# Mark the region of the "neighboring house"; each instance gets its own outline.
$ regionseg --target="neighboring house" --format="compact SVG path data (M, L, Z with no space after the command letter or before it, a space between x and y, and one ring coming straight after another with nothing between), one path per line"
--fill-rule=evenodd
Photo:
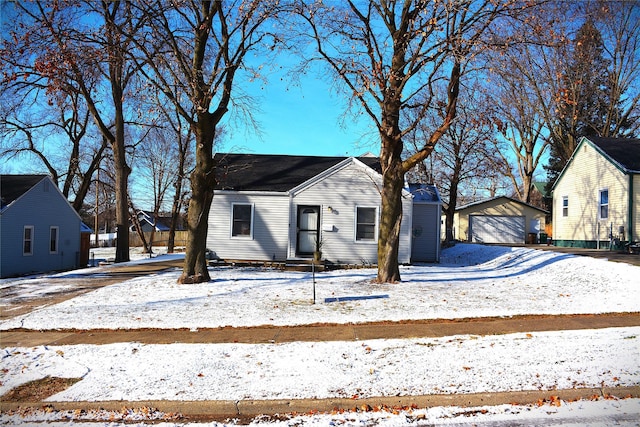
M622 139L591 137L583 137L567 164L560 174L553 188L553 236L555 245L592 248L609 247L610 242L614 239L624 242L640 240L640 139Z
M544 232L546 211L515 199L504 196L494 198L473 203L457 208L454 218L454 237L459 240L476 243L507 244L514 244L533 243L540 240L541 232Z
M310 259L319 248L324 260L338 264L376 264L378 232L381 205L380 188L382 180L379 159L375 157L332 157L232 154L219 154L215 155L217 182L209 216L209 229L206 246L220 258L227 260L274 261L278 262ZM440 252L439 225L440 197L433 186L416 188L419 195L414 198L408 189L403 192L402 221L398 259L399 263L405 264L414 261L438 261ZM429 208L435 211L429 215Z
M541 182L533 182L531 186L530 199L529 204L540 208L544 210L548 209L551 202L551 197L547 190L547 182Z
M138 220L139 221L143 232L147 232L156 231L156 232L169 231L170 229L170 222L171 218L164 216L159 216L155 219L153 212L140 210L137 214ZM130 225L130 231L136 231L134 225Z
M49 177L45 175L0 175L0 277L9 277L38 272L64 270L76 268L80 265L80 260L88 257L81 253L81 235L82 223L80 217Z

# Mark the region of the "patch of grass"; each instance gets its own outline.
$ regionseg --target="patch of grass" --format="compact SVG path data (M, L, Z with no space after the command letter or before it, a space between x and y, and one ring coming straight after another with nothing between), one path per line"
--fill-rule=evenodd
M70 387L81 380L81 378L69 378L47 377L42 379L32 381L28 383L19 386L11 390L4 395L0 397L0 401L7 402L37 402L42 401Z

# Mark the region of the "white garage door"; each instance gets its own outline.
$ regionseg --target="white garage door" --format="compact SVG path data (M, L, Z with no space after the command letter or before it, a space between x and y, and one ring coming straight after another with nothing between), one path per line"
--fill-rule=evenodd
M525 216L502 216L480 215L470 215L469 219L470 229L471 241L477 243L491 243L520 244L525 243Z

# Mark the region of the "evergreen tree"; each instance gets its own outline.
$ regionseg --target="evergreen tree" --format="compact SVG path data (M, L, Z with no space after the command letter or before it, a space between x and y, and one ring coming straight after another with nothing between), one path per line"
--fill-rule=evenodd
M620 70L621 64L634 63L633 57L625 57L625 51L618 48L606 50L605 40L592 19L588 19L577 32L569 53L560 56L570 58L561 71L561 88L556 99L556 118L550 129L550 152L549 165L545 167L549 181L547 189L551 188L573 153L581 137L586 136L615 137L632 137L637 126L634 106L637 101L637 93L628 99L630 89L626 80L633 81L633 77ZM616 28L625 27L619 33L609 34L611 44L619 47L637 39L636 27L627 28L624 24L626 18L633 15L633 9L625 10L621 13L605 9L606 16L599 19L617 23ZM633 74L633 68L624 72Z
M609 136L611 129L605 129L607 110L612 101L611 96L610 61L604 57L604 44L601 34L589 18L578 31L574 40L572 52L568 55L570 59L566 64L561 77L562 83L560 92L557 96L556 119L551 130L551 143L549 165L545 167L549 180L549 187L551 187L575 150L580 137L585 136Z

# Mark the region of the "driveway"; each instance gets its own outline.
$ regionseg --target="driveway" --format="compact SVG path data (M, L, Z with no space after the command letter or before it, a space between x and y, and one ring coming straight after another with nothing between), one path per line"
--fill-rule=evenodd
M144 275L173 268L180 268L183 264L183 259L173 259L127 265L115 265L108 268L84 269L81 274L73 271L54 277L32 278L17 278L8 282L6 286L0 287L0 301L2 301L0 313L0 321L25 314L40 308L59 303L99 288ZM42 292L42 287L36 285L43 281L47 282L46 292ZM37 292L28 292L31 287L37 288Z
M598 249L591 249L571 247L564 247L541 245L526 245L526 247L535 249L552 251L571 254L579 256L587 256L595 258L606 259L610 261L628 263L636 266L640 266L640 254L631 254L627 252L618 250Z

